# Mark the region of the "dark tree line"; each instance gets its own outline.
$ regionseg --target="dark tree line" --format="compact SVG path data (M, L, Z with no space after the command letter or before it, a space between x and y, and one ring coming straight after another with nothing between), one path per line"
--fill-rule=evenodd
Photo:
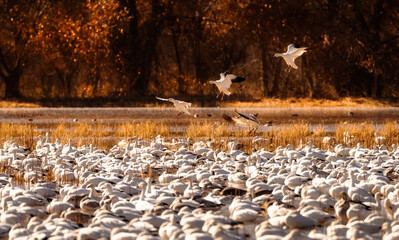
M207 81L218 79L220 72L227 70L246 77L247 81L233 91L236 96L267 97L306 97L331 98L348 97L397 98L399 94L398 82L399 18L399 3L394 0L349 1L339 0L308 1L278 0L198 0L194 1L178 0L93 0L89 1L11 0L0 0L0 96L7 98L77 98L114 97L138 98L150 94L194 96L215 94L217 90L207 85ZM288 73L284 72L285 64L281 58L273 58L274 52L284 52L290 42L309 47L308 52L296 60L300 69Z

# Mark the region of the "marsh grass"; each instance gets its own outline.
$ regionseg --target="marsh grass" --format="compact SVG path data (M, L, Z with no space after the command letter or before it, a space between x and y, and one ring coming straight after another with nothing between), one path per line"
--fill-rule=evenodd
M360 142L366 146L373 146L374 140L374 136L376 135L376 131L374 126L371 122L356 123L340 122L336 128L336 130L335 134L337 139L343 143L347 145L351 146L359 142Z
M243 101L233 101L229 102L227 101L220 104L220 106L225 107L382 107L395 106L398 104L391 103L387 101L381 101L365 98L343 98L335 100L323 99L297 98L278 99L270 98L263 98L256 101L247 102Z
M148 137L160 135L165 136L170 136L170 130L169 126L162 122L145 121L143 122L136 122L120 124L117 124L113 126L115 130L115 135L123 137L126 137L137 136L141 138L148 138Z
M207 137L213 139L219 139L222 137L232 137L239 138L248 136L251 128L243 127L234 127L228 124L208 121L193 121L189 123L184 136L188 137L192 137L196 138L201 137Z
M316 137L322 137L327 136L327 134L324 126L322 125L318 125L313 131L313 135Z
M380 135L389 139L393 139L398 138L399 134L398 124L397 121L386 121L382 126L379 132Z
M268 132L263 132L263 137L269 139L270 145L271 150L278 146L282 145L286 145L289 143L295 146L299 145L303 141L310 141L311 131L309 123L303 122L296 122L298 123L284 124L279 126L275 128Z
M314 142L316 146L322 147L321 141L324 136L330 135L321 124L312 130L308 122L296 122L284 124L274 127L263 133L250 133L250 128L244 127L239 127L221 122L208 121L192 121L183 126L179 126L175 123L148 121L125 123L108 123L94 122L86 123L82 122L76 123L43 124L27 123L1 123L0 128L1 144L8 140L13 140L24 146L35 149L38 135L45 135L46 131L50 131L51 141L57 139L62 143L66 144L70 138L75 146L88 145L92 144L97 147L105 149L109 149L119 141L126 138L136 136L143 139L148 139L152 136L160 135L169 139L175 137L192 137L195 141L199 139L209 138L218 141L222 139L229 142L233 137L242 142L246 142L247 148L250 152L252 145L250 140L255 136L261 136L266 139L264 147L271 151L281 144L283 146L289 143L295 146L306 143L310 140ZM362 143L367 147L373 147L375 144L375 136L382 136L387 138L386 144L398 143L399 130L396 121L387 121L381 125L380 130L376 130L372 122L354 123L342 122L336 123L334 135L338 143L343 143L350 146L358 142ZM186 131L175 131L180 128Z

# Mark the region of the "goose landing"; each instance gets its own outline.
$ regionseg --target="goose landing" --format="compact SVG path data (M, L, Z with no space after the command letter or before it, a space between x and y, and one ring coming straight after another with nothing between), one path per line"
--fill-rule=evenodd
M167 98L169 99L162 98L155 96L153 96L157 99L163 101L168 101L173 103L176 108L180 111L177 115L178 116L183 113L185 113L189 115L191 115L191 114L188 110L189 107L191 107L191 103L179 100L178 100L171 98Z
M294 63L295 59L302 55L302 54L306 52L307 47L298 47L298 46L294 44L290 44L287 48L287 52L285 53L277 53L273 56L276 57L283 57L288 66L286 67L285 71L288 72L290 71L291 67L295 69L298 69L298 66Z
M231 117L225 114L222 115L223 119L224 119L228 122L244 126L249 126L253 128L252 130L251 128L250 134L253 130L254 134L259 127L260 123L256 117L259 114L246 114L240 113L236 110L235 109L236 113L240 116L235 117Z
M220 75L220 79L216 81L209 81L209 84L215 84L219 90L220 91L216 98L218 98L221 93L222 95L221 100L223 100L224 95L231 95L231 92L228 91L232 83L236 83L244 81L246 79L243 77L239 77L235 75L231 74L228 74L227 70L225 73L221 73Z

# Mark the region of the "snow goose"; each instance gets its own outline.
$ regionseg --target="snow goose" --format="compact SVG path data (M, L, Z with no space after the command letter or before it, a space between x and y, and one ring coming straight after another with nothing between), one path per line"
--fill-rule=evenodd
M164 98L157 97L155 96L156 99L163 101L168 101L173 103L175 107L179 110L179 113L176 115L178 116L183 113L185 113L189 115L191 115L191 114L188 110L189 107L191 107L191 103L179 100L178 100L171 98L166 99Z
M312 218L306 217L302 215L298 212L293 212L287 216L285 220L285 224L291 229L303 229L312 228L316 226L316 223Z
M298 67L295 63L295 59L302 55L302 54L306 52L307 47L300 47L294 44L290 44L287 48L287 52L283 53L277 53L273 56L276 57L283 57L283 58L287 64L288 65L285 71L289 71L291 67L295 69L298 69Z
M231 117L225 114L222 115L223 119L230 123L232 123L243 126L247 126L252 127L252 128L249 133L251 133L253 130L254 134L258 128L259 128L260 124L259 120L256 118L257 114L246 114L240 113L236 110L235 109L236 113L240 116L235 117Z
M311 207L306 207L302 209L301 210L300 212L303 216L311 218L317 222L321 225L325 226L330 224L335 218L333 215L326 213L326 212L319 209L314 209Z
M239 77L235 75L231 74L228 74L227 70L225 73L221 73L220 75L220 79L215 81L209 81L209 84L215 84L219 90L220 91L216 98L218 98L221 93L222 95L221 100L223 100L224 95L231 95L231 93L229 90L230 87L232 83L237 83L242 82L246 79L243 77Z
M69 209L66 211L62 212L61 217L83 225L87 223L91 220L93 216L82 212L76 209L74 210Z
M139 185L141 189L141 195L138 201L133 201L134 206L135 204L136 210L143 211L149 211L154 208L154 203L150 201L147 200L145 196L146 190L146 184L144 183L140 183Z
M348 210L350 206L350 203L349 203L347 194L345 192L341 192L340 195L341 199L335 204L335 212L338 219L340 223L346 224L348 220L347 213Z
M185 198L189 198L197 196L201 196L202 191L199 187L195 187L194 188L193 183L191 178L189 178L189 184L187 188L185 190L183 194L183 195Z
M50 203L47 207L47 211L49 214L54 213L60 214L64 211L68 210L69 209L75 209L75 205L68 203L55 200L54 200L50 202Z
M95 190L93 185L89 185L90 189L90 191L89 195L83 198L80 202L80 208L81 208L83 213L90 214L94 214L95 211L100 208L100 202L99 202L101 198L95 196Z

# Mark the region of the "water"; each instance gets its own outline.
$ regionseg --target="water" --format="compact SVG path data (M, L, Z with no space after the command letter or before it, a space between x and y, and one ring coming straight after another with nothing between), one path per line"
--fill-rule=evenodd
M394 120L399 119L399 108L395 107L381 108L383 107L312 107L284 108L280 107L276 108L215 108L191 108L192 116L184 114L177 117L178 111L174 108L162 108L158 107L148 108L138 107L140 108L6 108L0 109L0 122L5 122L22 123L31 121L37 123L66 123L73 122L75 119L81 122L89 122L94 120L106 123L113 123L137 121L165 121L176 122L180 124L187 123L191 121L206 120L222 121L222 114L232 115L236 115L235 110L244 113L251 113L258 114L258 118L263 124L271 121L276 124L293 122L304 121L314 124L324 124L335 123L339 121L343 121L360 122L369 121L381 123L387 120Z

